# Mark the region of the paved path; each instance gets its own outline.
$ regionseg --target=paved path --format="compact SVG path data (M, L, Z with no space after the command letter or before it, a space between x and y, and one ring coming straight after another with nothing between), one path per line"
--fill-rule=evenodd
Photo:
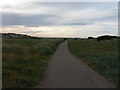
M105 80L105 79L93 70L90 68L80 60L79 60L72 55L69 51L67 46L67 42L63 42L65 43L60 44L57 50L54 54L50 62L43 78L43 79L40 84L42 88L113 88L114 86L114 85ZM40 87L39 85L38 87Z

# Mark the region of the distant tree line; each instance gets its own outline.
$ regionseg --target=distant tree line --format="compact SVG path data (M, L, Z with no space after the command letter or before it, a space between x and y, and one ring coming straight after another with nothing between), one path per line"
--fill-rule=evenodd
M19 39L42 39L39 37L35 37L23 34L10 33L0 33L0 37L4 38L8 38Z
M116 38L120 38L116 36L104 35L105 36L100 36L96 38L92 37L88 37L88 39L97 39L97 41L108 40Z
M102 35L104 36L100 36L96 38L94 37L89 37L86 39L96 39L97 41L108 40L116 38L120 38L120 37L107 35ZM78 39L82 39L82 38L70 38L68 39L72 39L77 40ZM63 38L65 42L67 40L68 38L67 38ZM86 38L83 38L83 40L84 39Z
M44 37L35 37L23 34L9 33L0 33L0 37L4 38L8 38L19 39L42 39ZM97 41L108 40L115 38L120 38L120 37L107 35L103 35L105 36L100 36L96 38L94 37L89 37L86 39L96 39ZM75 39L73 40L81 39L83 38L69 38L70 39ZM66 41L68 38L63 38L63 41ZM56 37L55 39L57 39ZM84 39L85 39L85 38L84 37Z
M113 39L118 37L114 36L104 35L106 36L101 36L97 37L97 41L106 40L108 40Z

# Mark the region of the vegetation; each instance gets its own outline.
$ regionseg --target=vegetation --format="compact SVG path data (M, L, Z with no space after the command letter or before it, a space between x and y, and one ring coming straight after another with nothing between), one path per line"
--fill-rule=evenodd
M3 76L3 83L2 81L3 88L18 88L33 87L37 85L40 81L49 61L52 54L56 49L56 47L63 41L60 39L39 39L41 40L35 39L3 39L2 50L2 56L3 62L2 60Z
M68 43L70 51L78 58L82 60L84 62L89 66L98 72L102 75L106 77L106 79L107 79L112 82L116 85L118 86L118 64L120 64L120 62L118 62L118 39L105 40L101 41L98 42L98 41L94 39L80 40L82 39L76 40L70 39Z
M118 37L114 36L104 35L105 36L101 36L97 37L97 41L106 40L114 39Z

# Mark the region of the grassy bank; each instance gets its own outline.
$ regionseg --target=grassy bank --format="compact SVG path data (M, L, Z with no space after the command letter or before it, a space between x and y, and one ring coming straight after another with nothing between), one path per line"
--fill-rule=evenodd
M70 50L72 54L73 54L78 58L82 60L89 66L95 70L102 75L106 77L106 79L107 79L112 82L116 85L118 86L118 40L116 39L110 40L106 40L98 42L99 41L93 40L74 40L70 39L68 45Z
M2 46L2 59L3 77L3 83L2 81L3 88L18 88L33 87L37 85L39 83L46 68L51 56L56 49L57 47L62 41L61 39L39 39L41 40L33 39L3 39Z

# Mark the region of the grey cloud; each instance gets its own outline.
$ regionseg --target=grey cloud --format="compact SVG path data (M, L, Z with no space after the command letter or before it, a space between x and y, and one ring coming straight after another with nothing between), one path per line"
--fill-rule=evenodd
M32 26L30 27L35 26L43 26L50 25L54 25L54 23L52 22L47 21L48 18L54 17L56 16L48 15L33 15L29 16L31 15L25 16L23 16L18 14L4 13L2 15L2 22L3 26L15 25L19 25Z
M34 3L31 4L35 4L32 6L38 6L38 9L40 9L39 6L42 6L40 5L50 8L48 7L52 7L57 8L56 11L52 12L50 11L46 11L49 13L45 14L39 14L39 13L37 14L25 15L13 13L7 13L7 12L2 14L2 22L3 26L16 25L22 25L32 27L42 26L63 25L87 25L92 24L96 22L103 21L103 22L106 21L115 21L117 16L116 15L108 17L109 15L105 17L99 18L95 18L94 20L94 17L90 17L93 19L84 18L86 19L80 20L80 19L78 16L77 19L75 14L78 10L79 11L83 10L87 8L93 8L104 11L104 9L107 10L107 9L110 10L115 5L117 5L112 2L113 3L107 3L109 2L105 3L106 2L102 3L99 3L95 2L97 3L87 2L88 3L82 2L73 2L69 3L65 2L58 2L60 3L56 2L57 3L53 2L47 2L45 3L38 2ZM4 8L13 8L9 6L8 6L4 6ZM70 13L65 13L68 11L70 11ZM93 14L95 13L91 13L89 14ZM87 16L86 14L87 18L89 15ZM72 12L75 11L76 11L76 12ZM72 17L73 19L70 18ZM72 16L73 14L73 18ZM67 17L68 16L70 17Z
M43 5L49 7L61 7L59 8L63 7L65 9L77 9L80 10L78 9L92 8L96 8L97 7L102 9L107 8L109 9L111 6L115 6L116 3L114 2L32 2L32 4L36 5L34 6L38 5L37 6Z

